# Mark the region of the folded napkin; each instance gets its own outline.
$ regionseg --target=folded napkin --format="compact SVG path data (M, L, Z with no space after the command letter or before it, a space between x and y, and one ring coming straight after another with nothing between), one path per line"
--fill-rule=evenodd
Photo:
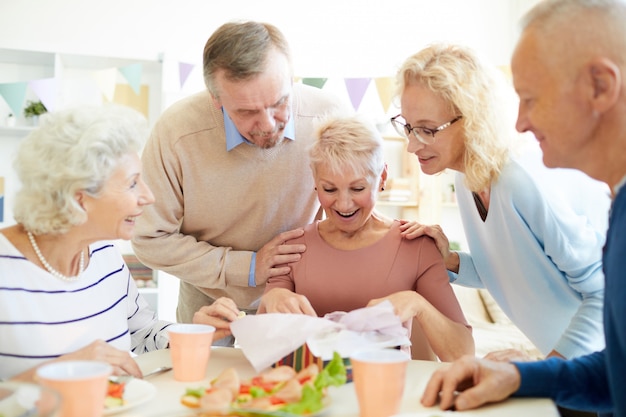
M243 352L257 372L265 369L306 343L313 354L323 360L330 360L335 350L343 357L348 357L356 350L367 348L380 348L400 346L410 346L407 329L403 327L398 316L394 312L393 306L388 300L375 306L362 308L348 312L332 312L322 318L296 314L286 314L276 313L244 316L231 324L231 330Z

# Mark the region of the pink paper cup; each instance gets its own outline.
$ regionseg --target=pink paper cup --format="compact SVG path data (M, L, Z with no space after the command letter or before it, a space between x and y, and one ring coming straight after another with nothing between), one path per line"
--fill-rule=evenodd
M360 417L388 417L398 413L403 395L405 384L407 363L411 360L407 353L394 349L378 349L358 351L350 356L352 366L353 380L359 406Z
M59 417L99 417L103 415L105 401L108 385L108 379L112 372L112 368L108 363L95 361L63 361L44 365L37 370L37 377L41 385L49 387L60 393L62 399Z
M198 324L175 324L168 327L170 353L172 362L174 379L178 381L189 382L201 381L205 378L214 334L216 330L214 326Z
M4 382L0 381L0 416L5 417L57 417L61 406L61 396L57 391L39 384L24 382L6 381Z

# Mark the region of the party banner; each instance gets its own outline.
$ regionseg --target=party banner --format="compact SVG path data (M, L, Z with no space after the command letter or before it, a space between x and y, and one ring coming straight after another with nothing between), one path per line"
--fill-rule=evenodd
M180 89L182 89L190 73L193 69L194 68L194 64L179 62L179 83Z
M346 78L345 81L346 87L352 104L355 111L358 109L368 87L371 80L371 78Z
M103 94L108 102L112 102L114 95L116 86L117 72L117 68L110 68L112 69L107 69L93 72L91 75L95 80L101 93Z
M29 86L34 92L47 109L47 111L53 111L57 110L58 97L60 96L60 84L58 79L54 78L47 78L49 79L32 80L29 82Z
M21 114L22 109L24 102L26 93L27 83L25 82L17 82L13 83L8 83L0 84L0 96L2 96L12 110L14 115L18 115Z
M308 85L322 89L326 83L326 81L329 79L325 78L302 78L302 83Z
M389 112L389 108L394 94L395 79L392 77L378 77L380 78L375 78L375 82L381 104L385 113Z
M131 87L136 94L140 93L141 80L142 70L142 64L134 64L123 67L120 67L119 70L128 82Z

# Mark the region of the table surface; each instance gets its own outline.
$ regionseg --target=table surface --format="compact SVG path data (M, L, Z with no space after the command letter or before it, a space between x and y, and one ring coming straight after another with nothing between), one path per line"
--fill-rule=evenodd
M115 414L116 417L154 417L181 416L187 408L180 403L180 398L188 387L208 387L210 380L229 367L235 368L243 380L257 374L239 348L213 347L206 374L206 379L198 382L179 382L174 380L172 371L149 377L146 381L154 385L157 393L151 400ZM479 409L461 413L443 413L437 408L426 408L421 405L419 400L430 375L437 368L445 364L435 362L414 360L409 363L404 394L400 412L419 417L450 415L457 414L461 416L536 417L559 417L558 411L550 399L520 398L509 399L503 402L486 406ZM329 387L330 404L321 417L358 417L358 406L353 384L349 383L340 387ZM143 372L146 373L158 367L171 364L169 350L161 350L140 355L136 359Z

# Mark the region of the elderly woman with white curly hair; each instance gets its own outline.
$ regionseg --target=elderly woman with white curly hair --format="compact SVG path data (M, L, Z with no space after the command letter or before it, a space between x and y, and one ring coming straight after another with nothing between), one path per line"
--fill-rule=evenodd
M37 367L52 360L87 359L106 361L112 365L115 374L130 374L140 377L141 371L129 352L139 353L168 347L167 327L169 322L159 321L139 292L120 252L110 239L131 239L136 218L141 215L144 207L154 202L153 194L142 179L139 152L147 135L146 121L138 112L121 106L102 106L71 109L46 115L41 125L20 144L14 165L21 183L14 209L16 224L0 231L0 378L31 380ZM216 338L229 334L228 322L239 313L231 299L220 299L214 305L205 307L196 314L196 321L214 325L217 329Z

